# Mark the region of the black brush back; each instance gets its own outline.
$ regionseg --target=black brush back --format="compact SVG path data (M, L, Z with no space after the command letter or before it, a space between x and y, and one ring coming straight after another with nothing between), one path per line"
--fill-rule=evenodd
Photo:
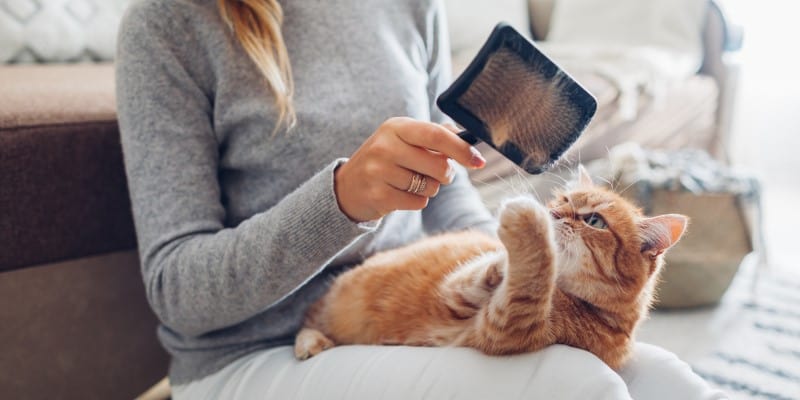
M536 174L546 171L576 141L594 115L597 105L593 96L524 37L508 24L500 23L494 30L487 41L467 68L436 101L441 110L466 129L468 133L485 142L531 174Z

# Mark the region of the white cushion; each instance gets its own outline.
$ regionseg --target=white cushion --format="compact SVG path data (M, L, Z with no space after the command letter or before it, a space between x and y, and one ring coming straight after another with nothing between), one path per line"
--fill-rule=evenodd
M702 57L702 28L707 7L707 0L556 0L549 32L547 38L549 42L574 45L651 46L693 57L699 65Z
M2 0L0 4L0 62L55 62L91 60L96 61L113 59L115 51L117 29L123 13L130 0Z
M527 36L529 36L529 21L527 0L445 0L445 4L449 25L451 48L454 53L465 51L476 51L484 42L496 24L501 21L508 23Z

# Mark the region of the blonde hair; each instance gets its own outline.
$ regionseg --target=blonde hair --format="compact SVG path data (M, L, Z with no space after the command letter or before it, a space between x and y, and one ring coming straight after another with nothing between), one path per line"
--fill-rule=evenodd
M281 30L283 19L283 11L277 0L218 0L218 8L223 20L227 23L248 55L256 65L264 77L267 85L275 98L275 103L279 112L279 118L273 134L285 123L287 130L292 128L296 122L296 117L293 104L294 87L290 61Z

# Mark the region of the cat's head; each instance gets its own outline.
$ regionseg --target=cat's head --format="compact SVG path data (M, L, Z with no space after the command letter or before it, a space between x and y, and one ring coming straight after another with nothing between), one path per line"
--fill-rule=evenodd
M663 263L663 254L678 241L685 231L688 221L686 215L670 214L646 218L634 204L608 189L595 185L585 169L579 165L578 183L571 188L556 193L556 197L547 204L554 221L554 230L560 253L558 285L563 291L601 307L611 308L642 300L649 305L652 289Z

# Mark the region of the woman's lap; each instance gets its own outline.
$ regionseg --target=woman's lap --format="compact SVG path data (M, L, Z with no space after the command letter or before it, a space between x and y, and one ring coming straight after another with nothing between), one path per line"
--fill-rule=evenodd
M638 345L635 360L618 375L590 353L565 346L557 345L535 353L506 357L490 357L468 348L439 348L392 346L340 346L326 351L304 362L295 361L291 347L281 347L256 353L240 359L212 376L173 389L175 399L308 399L478 399L629 399L628 385L635 399L677 398L686 399L717 399L702 381L672 354L653 346ZM676 385L684 388L675 393ZM627 386L622 378L630 379Z
M674 354L659 347L644 343L637 343L632 357L619 373L627 385L629 391L635 399L707 399L711 400L728 399L725 394L717 390L712 389L704 380L693 372L688 364L681 360Z

